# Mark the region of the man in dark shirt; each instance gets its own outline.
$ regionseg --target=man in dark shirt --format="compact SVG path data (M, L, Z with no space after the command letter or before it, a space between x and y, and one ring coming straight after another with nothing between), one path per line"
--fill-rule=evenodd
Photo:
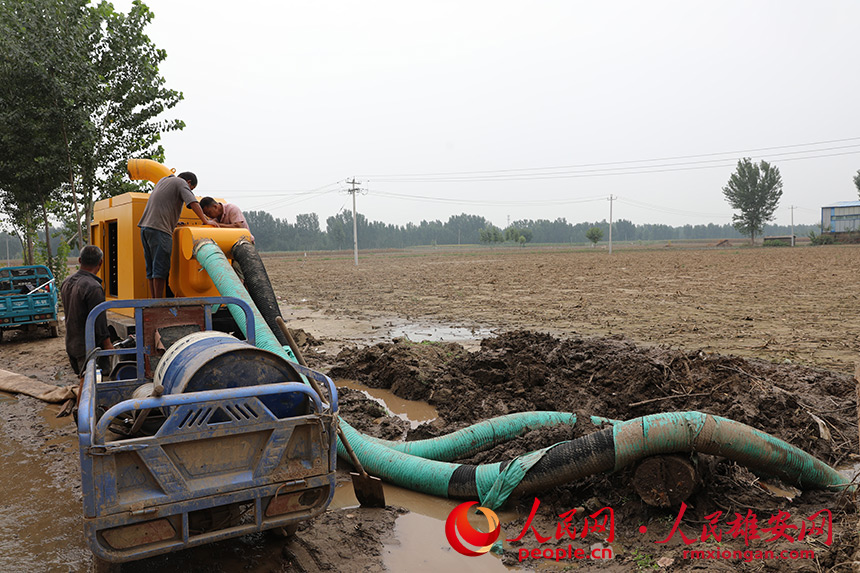
M65 343L70 362L75 373L82 376L85 366L86 350L85 337L85 324L90 311L97 305L105 301L105 297L101 279L96 275L102 267L103 251L95 245L88 245L81 249L79 260L80 270L65 280L61 287L61 294L65 315ZM104 349L113 349L110 337L105 312L95 320L95 341Z
M144 250L144 255L146 266L146 274L149 284L151 298L163 298L171 263L173 232L179 221L183 205L192 210L205 225L214 222L205 216L193 192L197 184L197 176L190 172L184 172L176 176L170 175L158 181L148 200L138 225Z

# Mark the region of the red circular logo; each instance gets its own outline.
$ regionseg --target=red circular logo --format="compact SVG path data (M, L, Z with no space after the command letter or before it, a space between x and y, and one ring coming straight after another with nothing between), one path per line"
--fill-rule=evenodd
M468 521L468 509L479 502L472 501L462 503L452 510L445 523L445 529L447 540L456 551L467 556L478 556L488 552L500 534L500 526L498 517L494 511L484 507L476 508L487 518L488 532L485 533L475 529ZM473 548L468 548L467 544Z

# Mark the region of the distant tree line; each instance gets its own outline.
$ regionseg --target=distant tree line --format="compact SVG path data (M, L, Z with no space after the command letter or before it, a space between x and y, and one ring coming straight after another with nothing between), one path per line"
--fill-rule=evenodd
M369 220L359 212L357 219L359 249L402 248L420 246L492 243L524 244L528 243L589 244L588 231L595 226L603 232L602 239L608 241L609 227L608 221L571 223L564 218L514 221L507 229L499 229L482 216L463 214L452 216L445 222L438 220L395 225ZM298 214L294 224L263 211L248 211L245 215L260 251L348 250L352 248L353 240L352 212L344 211L326 219L324 230L316 213ZM637 224L621 219L613 223L613 241L660 241L706 239L738 239L744 236L731 224L686 225L677 227L660 224ZM764 225L764 235L789 235L792 227L784 225ZM795 225L795 235L806 236L817 225Z

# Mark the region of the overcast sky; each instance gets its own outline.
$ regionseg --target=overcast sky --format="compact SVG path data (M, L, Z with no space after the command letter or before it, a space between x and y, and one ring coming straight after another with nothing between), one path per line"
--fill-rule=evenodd
M457 1L248 1L243 2L144 0L156 15L148 36L169 55L161 68L168 87L184 92L185 99L169 114L187 122L186 130L164 136L168 166L198 174L198 193L222 197L246 210L261 209L294 222L296 213L317 212L324 229L326 217L352 205L344 181L355 176L368 193L358 196L358 210L370 219L399 224L463 213L483 215L502 228L511 220L565 217L570 222L609 219L609 196L614 195L613 216L637 223L698 224L730 222L732 212L721 192L741 155L774 162L783 174L784 192L775 222L788 224L795 204L795 223L816 223L823 204L858 198L851 178L860 168L860 1L689 2ZM119 0L115 7L126 12L131 2Z

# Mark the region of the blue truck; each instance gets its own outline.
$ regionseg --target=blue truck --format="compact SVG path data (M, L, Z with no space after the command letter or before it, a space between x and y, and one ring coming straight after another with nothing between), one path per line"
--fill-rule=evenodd
M43 265L0 267L0 341L7 329L23 329L30 331L40 328L45 328L51 337L57 337L59 333L57 312L58 302L58 289L52 273L49 268Z

